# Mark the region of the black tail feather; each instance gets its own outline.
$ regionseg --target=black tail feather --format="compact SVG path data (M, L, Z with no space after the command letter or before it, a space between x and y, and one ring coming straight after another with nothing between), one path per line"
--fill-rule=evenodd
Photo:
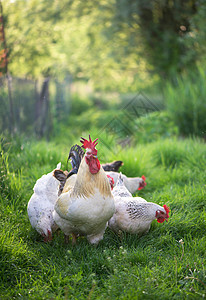
M77 145L75 145L71 147L67 161L67 168L69 159L72 166L72 170L69 173L67 177L67 178L74 174L77 174L81 161L84 155L84 151L80 146L76 144Z

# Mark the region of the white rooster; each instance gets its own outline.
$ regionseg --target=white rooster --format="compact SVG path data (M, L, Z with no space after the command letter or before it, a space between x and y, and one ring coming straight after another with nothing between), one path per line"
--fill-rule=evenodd
M52 234L58 227L54 221L52 214L54 209L54 205L58 197L58 190L59 182L53 175L53 171L39 178L33 188L34 192L29 201L27 207L28 216L32 227L37 230L37 232L43 236L45 242L52 240ZM57 169L61 169L61 163L57 164Z
M88 241L92 244L97 244L103 237L108 221L112 216L115 210L114 201L108 179L98 160L96 147L97 143L97 138L93 143L89 135L89 141L83 138L81 141L86 152L79 167L74 186L70 188L67 192L61 194L56 202L53 214L54 219L57 224L62 230L66 236L72 234L73 238L73 242L75 242L75 237L79 235L87 236Z
M131 193L127 189L124 184L123 178L120 172L117 183L112 192L115 202L115 212L111 219L109 220L108 224L110 228L115 232L122 231L134 234L142 235L148 232L150 228L151 224L153 220L157 219L157 222L162 223L169 218L169 208L165 205L161 206L152 202L148 202L144 199L140 197L132 197Z
M127 177L126 175L122 174L122 176L121 176L126 187L129 191L129 192L133 194L134 193L138 191L136 190L140 190L146 186L146 179L144 175L141 177ZM114 179L114 187L116 184L118 179L119 173L111 171L106 171L106 174L110 176Z

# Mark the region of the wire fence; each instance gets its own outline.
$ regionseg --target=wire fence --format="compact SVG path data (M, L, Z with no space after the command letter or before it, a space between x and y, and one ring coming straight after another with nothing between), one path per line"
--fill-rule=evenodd
M6 76L8 77L0 77L0 126L1 132L6 132L18 134L23 134L40 138L45 137L48 139L56 133L62 124L71 127L72 119L78 127L83 128L93 125L99 132L99 138L105 141L105 145L109 146L109 136L113 139L118 139L118 143L122 144L122 141L129 143L137 126L135 122L141 116L149 114L154 111L159 111L161 108L156 101L152 100L143 93L138 92L125 98L116 106L110 102L105 103L101 95L96 97L92 91L88 90L88 86L84 86L84 95L74 96L79 93L75 88L75 84L69 76L62 81L57 80L48 77L43 80L31 80ZM86 102L80 97L86 97ZM84 112L88 110L88 114L85 116Z
M0 128L1 132L20 133L33 134L39 137L48 136L52 133L54 121L61 121L62 116L61 112L67 113L69 106L66 100L70 97L71 78L68 78L61 82L48 78L42 80L36 81L14 77L0 77Z

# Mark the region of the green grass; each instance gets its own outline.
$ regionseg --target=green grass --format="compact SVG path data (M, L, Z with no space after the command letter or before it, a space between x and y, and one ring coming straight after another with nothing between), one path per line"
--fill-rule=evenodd
M1 144L1 158L0 237L0 299L201 299L205 297L206 291L206 258L205 254L206 244L206 190L205 186L206 178L205 166L206 162L206 146L201 140L195 139L178 140L177 138L164 139L134 146L127 149L121 149L118 154L110 153L99 142L98 147L102 161L110 161L116 158L125 161L121 171L129 176L138 176L145 175L148 183L145 189L141 190L138 194L146 199L161 204L167 204L171 209L169 223L158 224L155 220L148 234L140 238L129 234L116 235L107 228L102 242L96 247L89 244L85 238L80 238L76 246L72 247L71 243L65 246L62 232L56 233L52 242L48 244L42 243L42 238L32 229L28 219L26 208L35 182L41 175L50 171L61 161L65 169L68 151L76 140L49 143L20 140L12 141L4 140Z

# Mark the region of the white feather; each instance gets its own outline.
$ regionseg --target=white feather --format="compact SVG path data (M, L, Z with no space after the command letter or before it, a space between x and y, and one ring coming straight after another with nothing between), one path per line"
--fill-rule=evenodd
M142 178L138 177L127 177L126 175L122 174L122 178L125 185L129 192L133 194L134 193L137 191L140 185L144 180ZM118 180L119 173L118 172L108 171L107 170L106 174L110 176L114 179L114 186L115 186Z
M162 210L162 207L152 202L148 202L144 199L140 197L132 197L132 196L127 189L124 184L121 173L120 174L115 187L112 192L114 197L115 205L115 212L111 219L109 220L108 224L111 229L116 232L120 230L126 232L140 235L149 231L152 221L156 219L156 212L158 209Z
M95 175L90 174L89 168L84 159L83 159L80 166L76 179L74 187L67 192L61 194L58 199L55 205L53 216L54 220L64 233L66 235L74 234L79 235L85 235L91 244L97 244L102 238L108 222L115 210L113 197L110 191L110 187L108 179L105 173L101 167L100 171ZM79 187L81 190L81 187L86 190L88 182L85 178L89 174L88 180L93 183L93 192L87 196L84 194L79 193ZM103 182L103 184L107 186L107 191L109 191L107 195L103 195L95 185L96 180L99 180ZM75 189L76 193L72 193ZM82 183L79 185L80 181Z
M53 171L45 175L44 175L39 179L37 181L33 188L34 192L29 201L27 207L28 216L32 227L37 230L37 232L44 236L48 237L48 231L52 232L56 230L57 226L54 221L52 214L54 207L56 201L58 197L58 190L59 182L53 175ZM57 169L61 169L61 163L57 164Z

